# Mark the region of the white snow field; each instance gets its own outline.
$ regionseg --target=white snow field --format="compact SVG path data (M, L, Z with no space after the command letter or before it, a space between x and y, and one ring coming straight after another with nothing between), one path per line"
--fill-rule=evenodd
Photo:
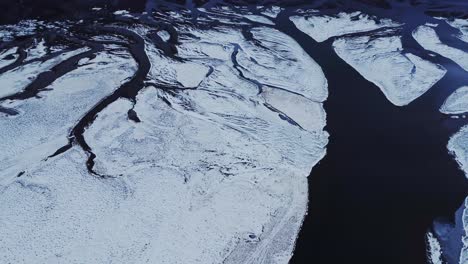
M410 53L403 53L401 40L399 36L388 36L377 38L372 38L369 36L363 36L359 37L346 37L337 39L333 42L333 46L337 55L354 68L365 78L373 83L380 88L390 102L398 106L406 105L416 99L427 91L438 81L444 76L446 70L440 66L432 63Z
M425 49L439 54L453 61L461 67L466 71L468 71L468 53L458 49L449 46L441 42L435 30L431 27L423 25L415 29L412 34L414 39Z
M447 114L458 114L467 113L468 111L468 86L464 86L459 88L448 97L443 104L440 109L441 112Z
M352 33L364 32L389 27L397 27L401 25L389 19L379 19L360 12L347 13L343 12L332 16L315 14L314 13L307 15L293 16L289 18L296 26L300 30L308 35L318 42L322 42L332 37L334 37Z
M0 105L20 111L16 116L0 116L0 219L1 263L198 263L202 264L219 263L286 264L289 260L306 211L308 198L307 178L312 168L325 154L328 135L324 130L326 118L322 104L327 97L327 82L321 69L291 38L273 29L258 27L251 30L256 42L245 40L239 28L222 26L201 29L191 25L173 22L180 35L177 55L182 61L167 57L148 40L145 46L151 65L147 86L137 95L135 104L123 97L108 105L85 130L84 138L96 156L94 171L106 177L91 176L86 167L87 153L77 144L63 154L47 159L55 150L66 144L69 132L85 113L135 73L137 65L127 52L99 53L95 59L81 62L79 68L56 80L40 97L21 101L5 101ZM133 108L141 122L130 121L126 113ZM150 29L139 26L135 31L142 35ZM0 77L8 79L13 73L9 72ZM30 65L34 70L40 65Z

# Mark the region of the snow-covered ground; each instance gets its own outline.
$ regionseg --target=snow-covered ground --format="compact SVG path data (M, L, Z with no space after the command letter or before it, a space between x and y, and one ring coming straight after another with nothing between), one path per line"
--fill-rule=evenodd
M248 78L255 79L265 86L276 89L280 89L298 94L319 103L324 101L328 95L328 90L323 88L327 86L327 81L319 65L312 60L300 47L293 39L277 30L269 28L254 28L252 31L253 37L260 42L262 46L271 49L275 49L276 53L272 53L249 42L245 42L240 46L244 51L238 55L238 62L242 69L247 69L243 74ZM286 60L283 58L293 58L298 61L292 64L292 60Z
M37 30L38 25L42 26L44 24L40 21L34 20L24 20L17 23L19 24L13 25L6 25L1 27L0 30L0 40L6 42L11 41L14 37L18 37L29 35Z
M266 7L264 11L261 13L264 15L272 18L276 18L279 13L283 10L281 7L277 6L272 6L270 7Z
M360 73L363 77L372 82L380 88L390 102L398 106L407 105L430 89L434 84L444 76L446 70L440 66L432 63L410 53L403 53L401 40L399 36L389 36L374 38L367 36L359 37L345 37L337 39L333 42L333 46L338 56L348 63Z
M106 53L99 53L96 58L88 62L88 64L58 79L48 87L49 90L39 93L40 98L32 98L25 100L9 100L2 102L0 106L14 109L20 113L14 116L0 116L0 133L3 137L0 141L0 168L0 182L7 180L7 182L19 172L27 170L31 167L41 166L41 160L52 154L60 147L66 144L69 131L87 111L119 86L122 81L133 74L136 65L133 60L129 60L128 53L122 51L122 56L111 55ZM34 67L40 67L40 65L29 64L27 66L37 71ZM8 79L11 73L7 72L0 77Z
M26 50L27 56L26 61L27 61L40 58L46 55L47 55L47 47L44 40L39 40L41 41L35 41L32 46L27 49Z
M437 53L452 60L468 72L468 53L441 43L434 28L429 25L424 25L417 28L412 34L416 41L424 48ZM453 236L450 240L458 240L461 236L456 232L458 227L465 232L461 233L462 247L458 263L463 264L468 262L468 196L456 214L456 219L457 225L448 227L440 226L435 226L436 232L446 232L447 234L440 235L440 239L449 239L445 236ZM451 137L447 146L449 151L454 157L468 178L468 126L464 126L461 130ZM440 108L440 112L450 115L465 114L468 110L468 87L464 86L459 88L448 97ZM437 258L442 252L439 242L436 237L428 237L428 242L431 246L429 248L431 258L437 260ZM453 21L446 20L450 25L460 30L460 34L458 36L461 40L466 41L466 21L456 19ZM439 248L432 246L439 244ZM437 261L433 261L433 263L442 263ZM445 240L444 243L449 243Z
M450 138L448 145L448 149L453 155L468 179L468 126L466 126ZM459 88L447 98L440 110L442 113L449 114L459 114L468 112L468 87L464 86ZM461 251L459 263L461 264L468 263L468 197L458 210L462 210L461 219L464 231L462 238L463 247Z
M18 55L16 53L18 48L14 47L1 52L0 55L0 68L4 67L12 63L17 59Z
M243 16L251 21L265 24L270 25L274 25L274 23L268 18L263 16L250 14L246 14L248 15Z
M464 207L466 209L464 209L462 217L463 225L465 232L464 236L462 238L463 248L460 255L460 259L459 264L468 263L468 196L465 200Z
M328 96L327 81L319 65L290 37L271 27L281 7L266 8L262 15L226 8L207 10L199 25L187 23L183 14L170 13L168 20L178 33L177 53L168 57L146 36L155 29L142 24L127 27L145 39L145 50L151 65L144 87L133 101L122 97L107 105L85 129L84 138L95 156L92 176L86 163L91 153L86 151L75 141L70 149L52 158L46 158L70 141L70 132L80 119L138 72L138 64L124 47L108 45L94 57L80 60L78 68L59 78L35 97L24 100L2 100L0 107L17 111L17 115L0 114L0 219L1 263L218 263L284 264L289 261L307 208L308 196L307 176L325 154L328 137L323 103ZM400 36L390 29L401 25L393 21L377 18L358 12L327 16L307 12L290 18L298 28L319 42L335 37L333 46L338 56L381 89L390 102L398 106L407 105L430 89L447 72L444 68L403 50ZM0 75L0 98L21 91L41 73L48 71L66 59L90 49L79 48L45 61L28 63ZM412 34L423 47L453 60L467 70L467 54L441 43L431 26L421 26ZM451 137L448 147L464 171L468 171L468 126ZM467 112L468 91L463 86L449 97L441 108L443 113L452 114ZM11 40L14 35L24 36L33 33L37 25L48 27L44 22L31 20L12 26L0 26L1 40ZM26 61L43 57L49 52L44 41L38 40L24 51L28 54ZM442 246L433 233L428 233L430 256L434 263L441 263ZM17 59L16 48L0 51L0 67L8 65ZM92 41L118 42L127 41L125 37L105 35L90 37ZM468 263L468 235L464 235L460 263ZM168 46L172 35L164 29L156 33ZM125 11L116 11L115 16L138 18ZM468 230L468 210L463 211L464 229ZM367 36L350 34L379 30ZM464 21L447 22L458 28ZM130 108L137 118L130 118Z
M468 179L468 126L465 126L457 133L451 138L448 144L448 148L451 153L453 153L462 170L464 171Z
M295 16L290 17L290 20L295 24L298 29L307 34L315 40L319 42L323 42L331 37L334 37L352 33L371 31L374 30L387 27L396 27L401 25L388 19L379 19L360 12L347 13L342 12L333 16L314 14Z
M455 158L468 179L468 126L465 126L451 138L448 144L448 148L451 153L455 156ZM463 226L465 233L462 238L463 247L461 252L459 264L463 264L468 262L468 197L467 197L464 204L462 207L463 210L462 217Z
M358 71L363 77L377 85L391 102L398 106L407 105L430 89L434 84L444 76L446 70L440 66L422 59L414 54L404 52L402 47L401 38L392 28L402 25L389 19L378 19L359 12L349 13L342 12L334 16L328 16L316 14L296 16L290 18L299 29L321 43L331 37L343 36L335 39L333 46L338 56ZM376 30L381 29L379 33L373 33L363 36L342 35Z
M45 159L66 142L70 131L83 115L135 73L137 65L125 51L100 52L95 59L79 61L80 67L59 78L36 98L3 102L1 106L16 109L19 115L0 117L1 150L0 163L0 223L2 247L0 262L31 263L288 263L307 208L308 195L307 178L312 168L325 154L328 135L324 130L326 118L322 103L327 97L327 82L321 69L293 40L284 34L270 28L254 28L252 32L257 44L246 40L237 27L217 27L202 29L174 22L179 33L178 59L165 56L147 40L146 52L152 65L147 81L149 85L138 93L135 103L121 98L108 105L85 130L84 139L96 155L94 171L104 177L91 176L86 166L88 155L76 144L69 150L52 158ZM133 109L141 122L128 119L128 109ZM29 71L39 71L40 65L27 64ZM1 78L11 78L13 72L7 72ZM137 32L144 34L148 29L138 28Z
M423 25L415 29L412 34L414 38L424 49L432 51L452 60L456 63L466 71L468 71L468 53L458 49L449 46L441 42L435 30L429 26Z
M464 86L459 88L446 99L444 103L440 109L441 112L447 114L458 114L467 113L468 111L468 86Z
M340 13L334 16L321 15L317 12L315 13L305 12L305 15L299 15L290 18L297 28L319 42L335 37L333 46L337 55L359 72L363 77L372 82L381 89L390 102L398 106L403 106L412 102L426 92L445 75L446 71L443 67L423 59L415 54L403 50L401 37L393 28L401 25L388 19L376 24L377 19L358 12L352 13ZM413 36L423 48L449 58L466 70L468 69L468 53L454 48L441 43L431 24L420 26L413 32ZM451 138L448 148L455 156L464 171L468 172L468 139L467 141L468 132L465 128ZM468 91L465 87L461 87L447 99L441 108L441 112L448 114L461 114L468 111ZM442 263L441 257L442 251L439 242L432 233L428 233L428 243L429 257L433 263ZM459 38L465 41L466 25L465 21L454 20L446 22L460 30ZM465 246L460 259L460 263L468 263L468 238L466 234L462 239ZM463 212L462 224L467 233L468 217L466 206L461 208ZM366 35L353 33L361 33L368 31L373 31Z
M161 30L157 32L158 36L160 36L163 41L168 41L170 39L170 35L167 31L163 30Z

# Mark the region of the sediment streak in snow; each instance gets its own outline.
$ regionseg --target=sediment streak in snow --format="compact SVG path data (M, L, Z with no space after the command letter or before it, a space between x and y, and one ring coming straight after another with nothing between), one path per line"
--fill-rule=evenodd
M439 66L423 59L414 54L403 51L401 39L396 28L402 24L386 19L378 19L359 12L354 13L340 13L334 16L327 16L313 13L307 16L295 16L291 18L296 27L319 42L324 41L331 37L336 37L333 46L338 56L358 71L363 77L377 85L391 102L398 106L406 105L422 95L444 76L446 70Z
M438 240L434 236L432 232L428 232L426 238L427 242L428 254L429 263L432 264L443 264L442 257L442 251L441 246Z
M96 57L72 72L63 76L48 86L48 90L39 94L42 98L32 98L25 100L9 100L2 102L0 106L17 110L20 114L10 117L0 116L0 133L2 138L0 142L1 154L0 152L1 181L6 178L10 178L20 172L41 164L39 161L52 154L58 148L66 144L68 133L87 111L115 89L122 81L131 76L135 69L135 63L129 59L129 54L122 50L118 56L104 52L98 53ZM35 65L28 65L28 67L35 67Z
M388 19L379 19L360 12L347 13L342 12L333 16L321 15L317 11L310 14L290 17L290 20L295 24L297 28L311 37L318 42L322 42L325 41L331 37L334 37L352 33L365 32L387 27L397 27L399 24Z

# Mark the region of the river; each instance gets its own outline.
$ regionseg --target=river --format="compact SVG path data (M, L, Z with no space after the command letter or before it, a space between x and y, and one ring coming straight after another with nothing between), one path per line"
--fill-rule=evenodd
M467 124L467 119L448 119L437 110L448 95L462 83L468 83L468 75L457 75L457 70L448 65L449 73L425 94L406 107L397 107L390 103L377 86L366 80L355 70L338 57L333 50L331 40L319 43L297 29L289 19L289 12L284 12L277 20L278 28L292 36L323 69L329 83L329 96L325 104L327 115L327 131L331 134L325 158L313 169L309 179L309 207L291 263L426 263L425 234L437 217L453 218L454 213L461 205L467 194L468 185L465 176L446 148L449 138L463 125Z

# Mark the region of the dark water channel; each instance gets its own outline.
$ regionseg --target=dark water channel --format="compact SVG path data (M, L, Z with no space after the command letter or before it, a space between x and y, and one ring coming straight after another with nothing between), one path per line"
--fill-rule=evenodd
M449 74L424 95L405 108L391 105L377 86L366 80L356 71L339 58L333 51L330 40L319 44L298 29L289 21L287 11L278 20L278 27L298 41L307 53L322 67L329 84L329 97L325 104L327 115L327 130L330 134L330 142L327 147L327 155L312 171L309 181L309 209L291 263L406 263L411 264L426 263L425 234L435 218L442 217L451 219L467 194L468 186L465 176L447 150L447 143L451 135L457 132L461 126L468 123L466 119L449 119L439 113L438 109L448 95L462 83L468 83L468 75Z

